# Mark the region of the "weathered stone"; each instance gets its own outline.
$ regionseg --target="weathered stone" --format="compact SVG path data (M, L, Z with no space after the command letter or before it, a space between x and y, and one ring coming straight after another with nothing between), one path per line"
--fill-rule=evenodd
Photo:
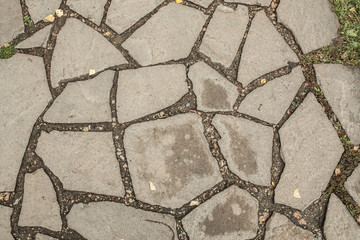
M207 29L201 45L199 50L211 58L212 61L222 63L224 66L229 67L234 59L241 42L249 20L248 15L248 8L244 6L239 5L235 12L233 9L223 6L218 6L210 23Z
M25 175L25 181L23 201L21 211L19 222L19 226L39 226L47 228L56 231L61 231L62 223L60 215L60 208L57 202L56 195L55 191L52 184L50 180L43 170L38 170L34 173L28 174Z
M222 180L222 178L215 159L211 155L206 140L202 133L204 128L201 123L201 119L198 115L189 113L184 115L175 116L167 119L133 125L125 131L124 142L130 170L136 195L138 199L154 204L159 204L170 207L179 207L199 194L215 185ZM149 182L152 182L157 191L152 191L149 186Z
M55 9L58 9L61 3L61 0L26 0L26 4L28 7L29 12L31 15L32 20L36 23L41 20L42 20L47 16L50 14L54 14L55 13Z
M185 229L189 235L190 239L228 240L237 239L249 239L256 236L257 226L258 202L252 197L246 191L233 186L212 198L189 213L183 220L183 224Z
M343 148L339 139L336 133L322 108L310 92L303 102L288 120L280 130L280 137L282 145L282 150L284 157L285 167L278 186L275 191L275 202L286 204L301 210L319 197L327 185L330 178L343 152ZM300 198L294 196L294 191L298 189Z
M79 132L60 132L54 131L49 134L43 132L38 143L38 147L36 151L45 163L62 182L65 189L71 190L84 191L118 196L124 194L123 185L120 176L120 171L118 163L115 156L115 151L112 138L112 133L99 133L89 132L85 133Z
M214 1L212 0L192 0L192 2L206 8Z
M199 34L206 19L206 16L201 12L183 5L174 3L171 3L160 9L158 13L148 20L146 24L139 29L128 39L121 45L126 49L128 49L131 55L142 65L146 65L184 58L188 56ZM151 34L151 38L147 37Z
M166 66L156 66L143 68L132 70L127 70L119 72L119 80L117 94L117 102L118 118L120 122L124 122L136 119L157 111L176 103L187 91L186 74L184 65L170 65Z
M330 65L315 65L318 81L323 90L325 96L329 102L333 110L341 122L353 144L360 144L360 87L359 83L360 75L360 69L351 69L339 64L332 64Z
M83 74L88 74L90 69L94 69L97 72L111 66L127 63L126 61L120 52L100 34L85 24L78 20L69 18L71 19L67 19L66 23L58 35L57 42L52 59L51 78L53 87L58 86L58 82L63 79L77 77Z
M41 234L37 234L36 236L36 240L53 240L56 239L49 236Z
M223 154L228 163L230 169L241 178L256 184L265 185L269 185L271 180L270 172L272 161L272 147L273 131L271 127L267 127L262 125L245 119L241 119L229 116L216 115L213 120L213 124L218 131L221 137L219 144Z
M86 205L82 204L75 205L67 217L69 225L69 227L77 231L87 239L101 240L106 239L124 239L128 240L137 239L177 239L176 234L176 225L174 219L170 216L137 209L117 203L105 202L99 203L90 203Z
M289 0L282 0L277 10L279 21L283 23L290 28L295 36L297 41L304 52L307 53L315 49L331 44L331 40L337 36L337 31L339 23L335 13L331 11L331 3L327 0L320 0L316 1L310 0L297 1Z
M232 2L243 3L252 5L256 5L269 6L271 2L271 0L229 0L224 2Z
M44 120L50 122L64 122L68 123L91 122L100 122L111 121L111 112L109 102L110 90L113 84L114 72L112 71L105 71L93 79L91 79L84 81L69 83L61 95L56 100L44 116Z
M0 46L9 42L10 41L23 31L23 27L22 14L20 3L17 1L1 1L0 14Z
M20 43L15 47L18 48L25 48L42 47L46 47L46 44L50 34L50 31L52 27L52 25L48 25L39 31L29 38Z
M238 110L239 112L248 114L271 123L278 123L286 112L287 109L291 103L301 85L305 80L301 70L299 67L292 70L292 73L271 81L249 94L241 104Z
M0 205L0 236L4 239L13 239L11 232L10 217L12 213L12 208L5 207Z
M288 61L296 62L298 59L295 54L286 43L280 34L272 24L263 11L257 13L253 21L243 50L238 73L238 81L242 82L245 86L253 80L261 76L262 75L275 70L288 64Z
M360 204L360 167L357 167L352 174L347 180L345 183L345 186L348 191L355 201Z
M100 25L102 17L103 17L104 7L107 1L108 0L94 0L90 1L82 0L69 0L67 3L71 9L77 12L83 16L84 17L94 22L95 24Z
M189 72L189 77L193 84L193 90L197 97L198 109L206 111L219 111L232 110L232 106L235 102L238 96L238 92L236 87L225 78L212 68L203 62L199 62L191 66Z
M0 191L11 191L14 189L17 175L21 162L33 125L40 114L46 106L51 97L47 85L44 66L41 58L19 54L15 54L12 58L5 60L0 60L0 68L1 72L0 83L0 130L1 136L7 136L0 138Z

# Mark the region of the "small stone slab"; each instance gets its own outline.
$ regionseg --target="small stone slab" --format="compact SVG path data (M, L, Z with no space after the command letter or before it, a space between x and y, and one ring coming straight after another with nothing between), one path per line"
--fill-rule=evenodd
M232 171L244 180L261 185L269 185L271 181L271 176L270 172L272 161L272 147L273 131L271 127L267 127L257 123L244 119L228 116L216 115L212 123L218 131L221 137L219 143L221 151L228 163L230 170Z
M62 223L60 215L60 208L57 202L56 193L50 180L43 170L40 169L33 173L25 175L24 193L19 223L20 226L39 226L44 227L50 229L54 231L61 231Z
M190 239L228 240L239 239L248 239L256 237L258 217L258 203L253 197L244 190L240 189L235 186L233 186L216 195L206 202L191 211L183 220L183 225L188 234Z
M125 131L124 144L136 196L140 200L154 204L159 204L168 207L179 207L184 204L222 180L222 178L216 161L210 153L207 141L203 135L203 128L200 117L197 114L189 113L161 120L132 125ZM151 186L150 182L154 185L156 190L151 190Z
M69 83L59 97L58 96L53 104L46 113L43 120L50 122L78 123L87 122L100 122L111 121L111 113L109 101L110 91L113 84L114 72L112 71L105 71L93 79Z
M278 123L286 112L287 109L291 103L301 85L305 80L305 79L301 70L300 67L297 67L288 75L275 79L267 83L263 86L258 88L248 95L245 99L241 104L238 110L239 112L248 114L271 123Z
M34 34L34 35L20 43L15 47L18 48L25 48L42 47L46 47L47 41L49 37L51 28L52 28L52 25L48 25Z
M99 240L108 239L124 239L128 240L143 239L177 239L176 234L176 226L174 218L168 215L161 214L128 207L122 204L109 202L98 202L100 203L79 204L75 205L67 216L69 227L75 230L87 239Z
M186 73L184 65L166 65L161 66L148 67L132 70L127 70L119 72L119 77L117 95L117 112L119 121L122 122L130 121L158 111L175 103L184 95L188 92L188 87L186 81Z
M303 102L288 120L280 130L280 136L285 167L278 185L275 191L275 202L282 203L298 209L302 210L321 195L321 191L325 189L344 150L340 141L332 125L328 119L321 106L317 101L313 94L310 92Z
M201 6L205 8L206 8L214 1L212 0L193 0L190 2L192 2Z
M202 29L207 17L201 12L183 5L174 3L171 3L162 8L139 29L129 38L122 45L125 49L129 50L131 56L132 56L142 65L146 65L184 58L188 56L196 40Z
M203 62L198 62L190 67L189 73L189 77L193 84L193 90L197 98L197 104L198 109L205 111L221 111L232 110L232 106L235 102L238 96L238 92L236 87L225 78L222 76L215 70Z
M245 86L253 80L265 74L275 70L288 64L288 61L296 62L299 60L294 53L267 17L263 11L257 13L250 28L248 36L243 49L238 74L238 80Z
M290 28L295 36L297 41L305 54L318 48L320 48L330 44L332 39L337 37L337 32L339 24L335 13L331 11L331 3L327 0L319 0L315 1L311 0L296 1L290 0L282 0L277 10L279 21L283 23Z
M239 5L235 12L233 9L223 6L218 6L208 27L205 34L200 47L200 51L206 55L210 57L213 62L218 62L222 64L226 67L230 67L231 64L237 52L244 35L249 19L248 16L248 8L244 6Z
M56 12L54 11L59 8L61 3L61 0L26 0L26 4L28 7L29 12L34 23L36 23L41 20L44 20L45 17Z
M41 234L37 234L36 236L36 240L53 240L56 239L49 236Z
M231 2L242 3L252 5L256 5L269 6L271 4L271 0L231 0L227 1L224 2Z
M10 217L12 213L13 209L11 208L5 207L0 205L0 236L4 239L13 239L11 232Z
M3 1L1 2L0 13L0 46L1 46L9 42L19 34L23 31L24 28L22 18L22 11L21 7L20 2L16 1Z
M345 183L345 186L348 191L355 201L360 204L360 167L357 167L352 174L347 180Z
M90 1L86 0L71 0L67 1L67 4L70 8L89 20L94 22L95 24L100 25L103 15L104 9L105 3L106 5L107 0L94 0Z
M104 133L90 132L83 133L81 132L60 132L54 131L49 134L43 132L39 140L36 151L50 169L60 180L63 184L65 189L98 193L111 195L122 196L124 192L122 181L120 175L119 165L115 156L115 151L112 138L112 133L108 132Z

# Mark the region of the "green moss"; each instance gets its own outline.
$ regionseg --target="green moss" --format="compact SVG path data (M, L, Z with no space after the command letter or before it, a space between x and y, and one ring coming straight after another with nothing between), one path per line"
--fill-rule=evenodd
M7 45L9 46L4 47L6 46L0 47L0 59L6 59L11 57L15 54L15 50L13 45Z

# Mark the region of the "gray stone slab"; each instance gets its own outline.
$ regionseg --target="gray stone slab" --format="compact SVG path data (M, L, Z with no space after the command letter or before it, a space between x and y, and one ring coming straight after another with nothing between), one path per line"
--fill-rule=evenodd
M218 62L222 64L226 67L229 67L234 59L244 35L249 20L248 15L248 8L244 6L239 5L235 12L233 9L223 6L218 6L208 27L205 34L200 47L200 51L206 55L210 57L213 62Z
M37 234L36 236L36 240L53 240L56 239L49 236L41 234Z
M12 213L12 208L5 207L0 205L0 236L4 239L13 239L11 232L10 217Z
M115 151L112 138L112 133L78 132L60 132L54 131L49 134L43 132L39 140L37 149L36 151L45 163L62 182L65 189L83 191L120 196L124 194L123 185L121 179L119 166L115 156Z
M122 204L107 202L102 202L100 203L78 204L74 206L67 217L69 225L69 227L77 231L87 239L99 240L108 239L124 240L151 239L177 239L176 234L176 226L174 218L170 216L128 207Z
M320 0L316 1L310 0L297 1L289 0L282 0L277 10L279 21L283 23L291 29L297 41L304 52L307 53L315 49L331 44L331 40L336 37L339 24L335 13L331 11L331 6L329 0Z
M294 53L267 17L263 11L257 13L253 21L245 44L243 50L238 73L238 81L242 82L245 86L253 80L261 76L262 75L275 70L288 64L288 61L296 62L299 60Z
M60 215L60 208L57 202L56 193L50 180L43 170L40 169L33 173L25 175L25 181L23 201L19 221L19 226L39 226L44 227L50 229L54 231L61 231L62 223Z
M282 203L301 210L320 197L321 193L325 188L344 150L332 125L328 119L321 106L317 101L313 94L309 93L303 102L290 118L280 130L280 136L285 165L280 181L275 191L275 202ZM294 193L296 189L300 194L300 198Z
M67 4L70 8L78 13L84 17L94 22L95 24L100 25L102 17L103 17L104 7L107 1L107 0L71 0L67 1Z
M265 185L270 185L271 179L270 171L272 162L272 147L273 131L271 127L267 127L248 120L236 118L231 116L216 115L213 120L213 124L218 131L221 137L219 144L223 154L227 161L230 169L241 178L256 184Z
M51 79L53 87L58 86L58 82L63 79L71 78L79 76L83 74L88 74L90 69L94 69L96 71L102 70L108 67L125 63L126 61L119 50L118 50L100 34L85 24L78 20L69 18L71 19L67 19L66 23L58 35L56 45L52 59Z
M61 3L61 0L26 0L26 4L28 7L29 12L34 23L36 23L41 20L42 20L47 16L55 13L55 9L58 9Z
M0 16L0 46L7 43L17 36L17 35L23 31L23 25L22 12L20 4L18 1L1 1Z
M271 4L271 0L231 0L227 1L224 2L234 2L247 4L252 5L256 5L269 6Z
M47 26L42 29L29 38L20 43L15 47L18 48L25 48L42 47L46 47L46 44L50 34L50 31L52 27L52 25L48 25L50 26Z
M354 239L358 240L360 235L360 228L341 201L334 195L331 195L329 203L328 208L324 225L324 232L328 240L335 240Z
M232 106L235 102L239 94L236 87L225 78L221 75L215 70L203 62L198 62L190 67L188 75L193 84L193 90L197 97L197 106L199 110L208 111L221 111L232 110Z
M345 183L345 186L348 191L355 201L360 204L360 167L357 167L352 174L347 180Z
M188 87L186 81L185 65L166 65L160 66L147 67L134 70L127 70L119 72L119 80L117 94L117 112L119 121L124 122L136 119L155 112L167 107L175 103L184 95L188 92Z
M0 191L11 191L14 189L17 175L21 162L33 125L40 114L46 106L51 97L47 84L45 75L45 71L42 58L35 57L27 55L17 54L11 58L6 60L0 60L1 77L0 78L0 132L1 136L7 136L0 139Z
M191 240L192 239L226 240L241 239L248 239L256 237L258 217L258 203L253 197L244 190L238 188L238 187L233 186L215 196L192 211L183 219L183 225Z
M46 113L44 117L44 121L53 122L77 123L82 122L100 122L111 121L111 113L109 101L110 91L113 84L114 72L112 71L106 71L94 78L84 81L69 83L62 93L55 101Z
M132 56L142 65L146 65L184 58L188 56L198 36L207 17L201 12L183 5L174 3L171 3L160 9L158 13L148 20L146 24L139 29L128 39L124 42L122 46L129 51Z
M286 112L287 109L291 103L301 85L305 80L301 68L297 67L288 75L273 80L267 83L263 86L250 93L241 104L238 110L239 112L248 114L271 123L278 123Z
M192 2L206 8L214 1L212 0L193 0L190 2Z
M360 87L359 83L360 75L360 69L351 69L339 64L332 64L330 65L314 65L316 72L318 81L323 90L325 96L337 116L341 122L353 144L360 144Z
M189 113L187 114L175 116L167 119L133 125L125 130L124 142L125 148L135 192L138 199L154 204L158 204L169 207L179 207L192 199L204 191L212 187L222 179L216 160L211 155L205 138L203 135L203 127L201 123L201 118L196 114ZM155 186L156 190L149 189L151 184Z

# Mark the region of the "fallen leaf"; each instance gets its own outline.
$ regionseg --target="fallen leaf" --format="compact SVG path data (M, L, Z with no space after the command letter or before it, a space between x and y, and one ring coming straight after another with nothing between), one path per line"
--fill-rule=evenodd
M297 219L300 219L302 216L301 212L297 211L292 215Z
M156 188L154 184L150 181L149 182L150 190L152 191L156 191Z
M51 15L46 16L44 19L50 22L54 22L55 18L54 15L50 14Z
M180 4L184 1L181 0L176 0L176 3Z
M190 206L197 206L201 203L199 201L195 200L194 200L190 202Z
M294 191L293 196L296 198L300 199L301 197L299 190L299 188L296 188Z
M89 76L94 75L96 72L96 70L94 69L90 69L89 72Z
M340 173L341 175L341 171L340 168L336 168L335 170L335 174L337 177Z
M105 37L108 37L112 34L110 32L106 32L103 34Z
M354 146L354 148L352 148L356 151L357 151L359 150L359 146Z
M303 218L298 221L300 223L298 224L305 225L306 225L306 222Z
M55 12L57 17L60 17L64 15L63 10L60 9L56 9Z

